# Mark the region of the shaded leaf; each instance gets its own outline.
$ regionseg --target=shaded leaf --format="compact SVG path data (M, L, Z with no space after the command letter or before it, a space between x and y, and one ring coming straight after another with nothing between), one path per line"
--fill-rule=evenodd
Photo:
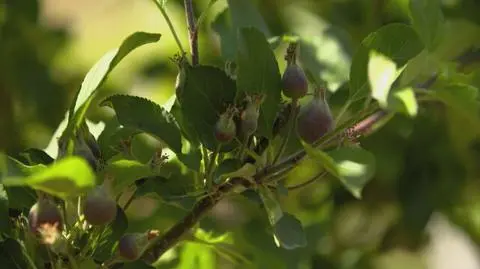
M273 125L280 105L281 95L281 76L279 72L279 68L275 56L268 43L264 35L258 30L254 28L244 28L240 30L238 39L239 45L237 53L237 80L236 80L238 91L247 94L263 94L265 98L260 108L260 115L257 132L263 136L271 139L272 135Z
M122 267L122 269L154 269L156 268L148 264L141 260L137 260L137 261L125 263Z
M124 191L132 184L138 179L147 177L154 176L154 170L148 165L139 162L139 161L134 160L112 158L108 163L102 172L112 178L113 178L112 185L112 189L114 194L116 195Z
M128 227L128 220L122 208L117 205L117 211L115 220L108 225L105 229L106 232L104 233L94 254L94 259L102 262L110 258L114 255L115 250L115 246L117 242L122 236L126 231Z
M273 226L283 217L284 213L282 209L280 204L276 198L273 192L270 191L267 187L261 186L258 188L258 192L261 198L266 210L270 224Z
M442 39L444 34L445 22L441 6L440 0L410 0L409 7L413 26L428 49L432 51L438 46Z
M2 184L0 184L0 238L2 233L3 234L9 233L11 228L9 214L9 201L7 193L4 188Z
M470 85L466 84L455 83L436 89L433 91L428 91L428 94L440 100L448 106L451 109L469 121L472 127L477 128L475 129L480 130L480 122L479 109L480 105L478 99L478 89Z
M2 264L2 268L17 269L32 269L36 268L29 258L25 248L20 242L16 240L11 238L7 238L6 240L0 243L0 264Z
M274 229L274 236L275 242L278 246L289 250L297 248L306 247L307 243L306 235L303 229L301 222L294 216L288 213L284 213L280 220L275 224Z
M423 45L415 31L408 25L397 23L393 23L385 26L367 36L362 42L353 59L350 71L350 98L357 100L366 97L371 92L368 77L368 66L370 54L372 50L385 56L395 63L398 69L403 69L407 62L420 53L423 49Z
M162 140L175 152L181 152L182 147L181 134L177 123L171 114L160 106L145 98L125 95L113 95L104 100L101 104L103 106L109 106L114 109L118 120L121 125L134 128L150 134Z
M95 175L88 164L84 159L73 156L61 160L41 170L26 177L8 177L2 180L5 186L28 186L34 189L39 190L64 199L80 195L95 185Z
M228 77L223 71L214 67L199 65L186 70L186 78L184 88L178 98L185 121L191 122L195 128L196 132L199 136L200 141L210 150L216 150L218 143L214 135L214 127L219 117L226 109L228 105L234 103L236 89L235 82ZM233 142L228 145L222 146L222 151L232 150Z
M212 25L213 30L220 36L222 56L225 60L235 60L237 49L237 34L240 29L246 27L253 27L261 31L265 36L270 37L270 33L266 24L261 15L253 4L251 0L228 0L228 8L219 13L213 22Z
M44 151L40 149L32 148L28 148L30 149L25 150L18 155L22 156L25 160L25 163L31 165L41 164L48 165L50 164L55 160L50 156Z
M229 173L236 171L241 168L242 164L242 162L238 159L230 158L222 161L216 168L214 175L214 182L218 184L218 183L222 182L222 176Z

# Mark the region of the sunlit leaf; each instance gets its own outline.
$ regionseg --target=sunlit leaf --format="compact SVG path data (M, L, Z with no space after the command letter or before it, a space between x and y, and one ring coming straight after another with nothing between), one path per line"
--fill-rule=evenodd
M382 107L386 107L388 103L388 98L391 87L393 83L396 79L400 73L396 65L392 60L385 56L375 51L370 51L368 66L368 75L372 97L377 100Z
M388 107L390 110L397 111L411 117L415 117L418 112L418 105L413 88L409 87L405 88L391 91L389 96Z
M369 80L369 67L370 53L373 51L384 56L394 63L398 70L402 70L408 61L420 53L423 49L423 45L414 29L408 25L396 23L392 23L385 26L367 36L362 42L354 56L350 71L350 97L354 100L362 99L367 96L371 91Z
M280 219L275 225L274 228L274 236L275 242L278 246L289 250L297 248L306 247L307 243L306 235L303 229L301 222L294 216L285 212Z
M363 188L374 175L375 171L375 158L371 153L359 147L342 147L325 153L320 150L312 148L306 145L304 145L310 157L319 162L319 164L323 165L325 170L339 179L346 188L357 198L361 198L361 192Z
M248 94L263 94L265 98L260 108L260 115L257 133L268 138L272 137L272 131L275 118L279 107L281 96L281 76L279 72L279 68L275 56L268 43L265 37L260 31L253 28L242 28L239 34L237 57L237 80L236 80L238 91Z
M325 82L327 89L333 92L336 91L341 84L348 81L350 66L351 62L349 33L339 27L336 27L327 20L322 18L310 10L294 5L284 10L289 15L285 17L288 22L287 26L295 33L299 36L299 60L303 68L313 76L314 82L321 85Z
M145 44L156 42L160 39L160 34L156 34L143 32L135 32L124 40L119 48L114 49L106 53L89 71L83 80L82 85L76 96L70 108L68 124L62 136L62 137L66 137L69 151L73 151L73 136L82 123L84 122L86 113L92 101L98 92L97 90L103 83L116 65L133 50Z
M68 157L57 162L45 168L26 177L8 177L2 180L5 186L28 186L34 189L43 191L45 192L65 199L71 197L77 196L83 193L95 185L95 175L88 164L84 159L77 157Z

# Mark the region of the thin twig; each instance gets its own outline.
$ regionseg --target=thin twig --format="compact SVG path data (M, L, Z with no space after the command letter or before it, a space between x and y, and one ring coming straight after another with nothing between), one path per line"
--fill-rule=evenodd
M192 63L193 67L199 63L198 46L198 32L196 26L195 17L194 13L192 0L184 0L186 18L189 35L190 51L191 51Z
M285 187L290 191L299 189L311 184L315 182L319 179L324 177L329 174L325 171L322 172L316 175L312 178L302 183L296 185L290 186Z

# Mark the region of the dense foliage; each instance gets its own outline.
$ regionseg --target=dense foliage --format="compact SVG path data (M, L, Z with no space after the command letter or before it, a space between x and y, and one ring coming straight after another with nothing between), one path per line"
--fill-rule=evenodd
M170 32L154 33L139 31L127 36L118 47L105 53L89 70L73 94L66 94L67 82L55 81L48 68L64 36L38 23L36 1L0 1L0 149L6 152L0 155L0 264L6 268L265 268L378 268L378 258L397 248L416 253L429 243L426 227L433 214L438 211L464 230L476 244L480 244L480 224L475 212L478 198L480 113L478 91L480 84L480 26L475 10L480 10L480 3L468 0L444 3L437 0L383 1L314 1L308 6L275 1L226 0L226 7L207 24L207 13L222 1L211 0L202 10L185 0L186 30L173 27L167 6L179 3L155 0L149 2L168 23ZM154 46L167 35L174 34L179 53L170 56L178 75L167 105L133 94L105 92L105 81L120 63L128 66L128 54L147 46ZM24 134L32 122L51 129L60 126L51 139L56 151L28 147ZM99 131L89 119L98 109L114 116L101 118L106 127ZM189 50L177 37L186 32L189 36ZM215 34L220 39L204 41L201 35ZM17 107L22 107L22 117L17 118ZM203 53L211 47L219 49Z

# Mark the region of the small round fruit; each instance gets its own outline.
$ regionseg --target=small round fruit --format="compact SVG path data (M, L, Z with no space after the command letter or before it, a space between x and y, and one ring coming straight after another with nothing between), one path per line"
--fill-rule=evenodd
M308 104L301 108L299 115L297 119L297 131L302 140L303 140L307 143L312 144L334 128L335 127L335 123L333 118L328 104L322 96L316 95Z
M138 237L134 234L124 234L120 239L118 245L118 249L120 256L128 260L135 260L139 258L140 253L136 238Z
M259 111L260 109L261 99L259 98L254 99L252 98L248 98L247 101L248 102L246 108L242 112L240 116L240 129L243 134L247 136L249 136L255 132L258 126Z
M105 225L111 222L115 219L117 212L117 205L114 199L111 198L102 186L100 186L91 191L86 197L84 205L83 211L85 218L90 224L95 225Z
M294 63L290 63L286 68L283 74L282 79L282 87L284 95L288 97L293 99L297 99L301 98L307 94L308 88L308 81L306 76L302 68Z
M40 227L46 224L57 227L57 229L62 230L63 226L63 222L61 214L59 210L55 204L44 198L40 198L40 200L32 206L29 212L28 219L30 228L32 232L37 233Z
M222 143L226 143L230 141L235 137L236 133L236 125L232 117L231 113L228 113L228 112L221 115L214 128L214 133L215 137L218 141Z

